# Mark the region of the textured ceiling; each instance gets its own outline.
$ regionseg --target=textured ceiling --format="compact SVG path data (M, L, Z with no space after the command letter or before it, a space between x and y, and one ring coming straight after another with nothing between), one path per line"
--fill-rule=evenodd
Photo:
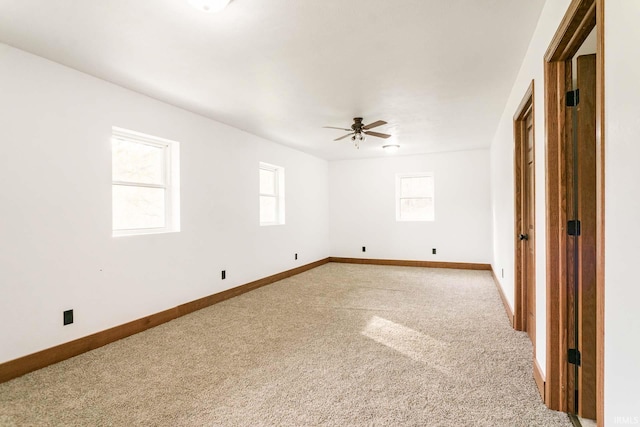
M383 140L370 137L356 150L349 139L332 142L342 131L321 128L325 125L349 127L354 116L363 116L365 124L382 118L390 123L375 130L394 134L392 141L401 145L399 155L488 147L545 0L235 0L220 14L205 14L194 9L184 0L0 0L0 41L95 76L271 140L329 159L381 156Z

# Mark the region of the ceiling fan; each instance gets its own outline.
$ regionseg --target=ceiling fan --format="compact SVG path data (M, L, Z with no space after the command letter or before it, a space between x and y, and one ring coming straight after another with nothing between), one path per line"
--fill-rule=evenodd
M324 126L324 128L337 129L346 131L351 133L349 133L333 140L338 141L351 136L351 140L354 141L356 148L359 148L359 143L365 139L365 135L387 139L392 135L372 131L368 130L388 123L386 121L380 120L374 122L366 125L363 125L361 117L355 117L350 129L346 128L328 126Z

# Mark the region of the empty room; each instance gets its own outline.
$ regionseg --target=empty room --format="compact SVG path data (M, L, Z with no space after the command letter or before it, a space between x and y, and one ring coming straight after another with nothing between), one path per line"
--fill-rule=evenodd
M634 266L640 256L640 167L640 108L634 101L640 94L640 3L636 0L353 0L305 1L283 0L0 0L0 399L0 426L595 426L640 425L640 280Z

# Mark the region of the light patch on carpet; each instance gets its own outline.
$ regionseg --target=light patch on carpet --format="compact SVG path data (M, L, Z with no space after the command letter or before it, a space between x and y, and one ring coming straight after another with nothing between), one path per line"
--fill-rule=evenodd
M447 344L437 339L428 336L405 326L377 316L372 316L361 333L365 336L402 354L418 362L425 363L442 373L449 374L449 370L437 362L439 361L433 355L441 352L446 349Z

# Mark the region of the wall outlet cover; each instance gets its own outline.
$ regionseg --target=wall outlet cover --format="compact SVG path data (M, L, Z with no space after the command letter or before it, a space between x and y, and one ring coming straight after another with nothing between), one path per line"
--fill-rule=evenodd
M71 324L74 322L73 315L73 310L67 310L63 312L63 325L66 325Z

